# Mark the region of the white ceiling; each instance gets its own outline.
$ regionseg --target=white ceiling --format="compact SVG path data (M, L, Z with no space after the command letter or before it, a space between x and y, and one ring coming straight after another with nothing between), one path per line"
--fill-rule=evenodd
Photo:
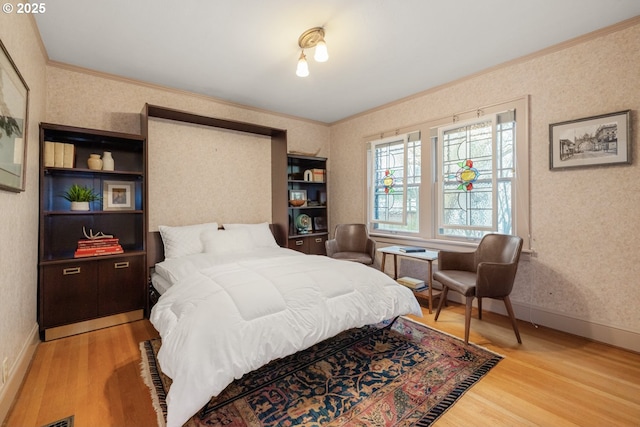
M46 12L35 16L45 47L51 60L165 86L194 92L245 105L323 122L330 123L454 80L639 15L640 0L233 0L57 0L46 3ZM295 70L299 51L297 40L302 32L316 26L324 26L330 58L328 62L316 63L308 51L310 77L296 77Z

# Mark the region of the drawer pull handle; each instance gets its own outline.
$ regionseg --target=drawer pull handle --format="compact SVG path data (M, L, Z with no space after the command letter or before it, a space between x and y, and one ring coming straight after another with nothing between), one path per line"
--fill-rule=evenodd
M81 272L81 267L74 267L70 268L67 268L63 269L63 275L67 275L80 274Z
M303 245L303 240L298 240L295 242L296 246L300 246Z
M321 238L316 238L315 241L317 243L321 243L323 239Z
M114 263L114 269L119 269L128 268L129 266L129 262L118 262Z

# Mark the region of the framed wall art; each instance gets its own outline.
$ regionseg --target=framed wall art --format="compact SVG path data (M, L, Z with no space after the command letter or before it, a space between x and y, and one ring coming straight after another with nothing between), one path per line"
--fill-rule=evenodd
M549 125L550 151L550 169L564 169L569 168L631 163L631 141L630 128L631 114L630 110L557 123Z
M103 210L107 211L110 210L135 210L135 183L126 181L103 181Z
M3 43L0 40L0 189L17 192L25 191L25 170L28 120L28 101L29 89L10 56Z

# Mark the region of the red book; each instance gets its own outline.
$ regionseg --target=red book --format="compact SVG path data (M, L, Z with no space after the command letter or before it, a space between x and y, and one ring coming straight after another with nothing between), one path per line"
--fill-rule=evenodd
M96 247L113 246L119 244L119 238L105 238L103 239L94 239L78 240L78 248L91 248Z
M119 254L124 252L122 247L118 244L119 245L114 245L110 246L94 248L80 248L75 251L74 257L76 258L96 256L102 255L106 255Z

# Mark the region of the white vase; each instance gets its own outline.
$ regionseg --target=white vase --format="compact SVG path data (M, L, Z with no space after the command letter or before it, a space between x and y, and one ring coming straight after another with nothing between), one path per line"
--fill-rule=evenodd
M89 202L81 202L75 201L77 202L71 202L71 210L74 211L89 211Z
M105 151L103 154L103 164L102 169L108 171L113 171L114 169L114 160L112 156L111 152Z

